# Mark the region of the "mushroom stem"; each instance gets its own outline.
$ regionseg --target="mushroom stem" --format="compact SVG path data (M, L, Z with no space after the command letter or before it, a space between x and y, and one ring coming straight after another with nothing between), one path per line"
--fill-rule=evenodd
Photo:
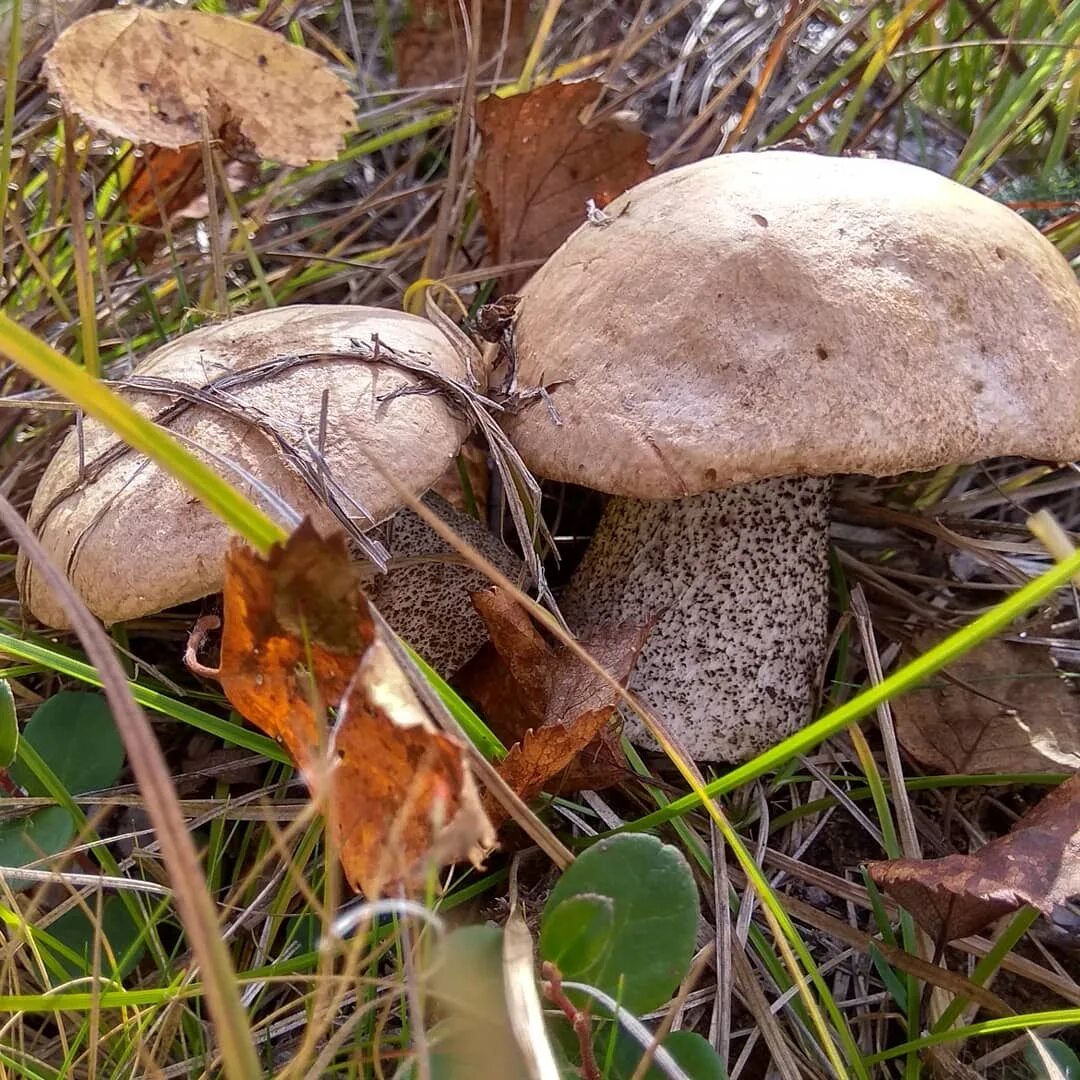
M401 510L382 527L391 557L389 573L373 576L364 588L390 626L426 659L439 674L448 679L488 640L487 628L470 599L471 594L489 586L487 576L456 556L455 550L410 509ZM431 491L423 501L465 541L508 576L523 585L529 584L524 562L475 519L457 509Z
M827 644L829 478L786 477L670 501L613 498L607 506L590 547L560 603L574 631L584 636L604 623L658 619L633 671L628 687L678 735L687 751L700 760L744 761L807 723ZM656 744L635 716L628 717L627 732L633 743L655 749Z

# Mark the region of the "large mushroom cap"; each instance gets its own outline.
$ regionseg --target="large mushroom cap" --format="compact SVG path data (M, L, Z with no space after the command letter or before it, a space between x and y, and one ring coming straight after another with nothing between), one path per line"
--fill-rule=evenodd
M622 495L668 499L775 476L850 473L884 475L1007 454L1062 461L1080 453L1080 289L1067 262L1047 240L1009 209L930 171L897 162L774 151L718 156L650 179L607 206L610 225L582 225L530 281L519 305L515 336L519 386L549 385L562 428L540 404L507 419L507 430L528 465L541 475Z
M422 379L390 363L358 359L374 340L458 380L466 379L464 361L435 326L417 317L376 308L309 305L259 312L191 333L152 353L133 373L202 389L219 377L291 357L350 352L357 359L331 358L289 365L228 388L228 398L295 447L318 447L324 390L327 406L323 451L326 472L346 491L349 516L371 515L361 527L387 519L401 504L393 489L371 465L372 457L394 470L399 480L421 494L444 472L467 433L467 424L435 393L392 394L398 388L423 387ZM107 623L140 617L220 590L228 528L176 481L135 451L103 459L119 443L106 427L88 420L82 427L84 475L80 481L80 448L76 430L67 436L39 484L28 521L94 613ZM280 446L258 427L205 404L195 404L168 421L166 426L211 466L275 517L275 507L224 462L236 464L326 531L335 527L335 519L288 461ZM16 573L25 606L42 622L59 628L69 624L64 609L22 557ZM124 395L144 415L158 417L176 398L125 389Z

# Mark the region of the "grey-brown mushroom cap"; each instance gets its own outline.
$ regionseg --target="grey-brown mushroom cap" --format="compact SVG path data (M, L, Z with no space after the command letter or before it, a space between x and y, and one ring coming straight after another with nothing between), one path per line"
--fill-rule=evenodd
M80 450L76 431L69 433L42 477L28 520L93 612L107 623L122 622L202 597L221 588L228 527L184 488L141 454L129 451L97 470L94 463L118 441L103 425L88 420L82 427L85 480L79 481ZM294 445L318 447L323 393L328 391L323 454L327 471L355 502L345 510L366 524L359 506L377 523L401 507L393 488L370 464L379 460L416 493L424 492L446 469L467 433L467 423L436 394L407 393L388 398L397 389L422 386L420 378L388 363L327 358L286 368L228 391L234 400ZM433 323L410 315L370 307L302 305L255 313L187 334L151 354L132 372L201 388L225 373L245 370L280 358L357 351L355 341L369 347L374 340L459 380L466 379L465 362ZM244 421L201 404L190 407L166 425L185 445L274 517L281 517L256 488L222 462L237 464L325 532L337 527L337 521L267 434ZM24 606L41 622L60 628L69 625L63 607L23 558L16 571ZM122 393L143 415L156 416L173 403L169 397L127 390Z
M1012 454L1061 461L1080 454L1080 288L1066 260L1039 232L1006 207L928 170L888 160L832 158L795 152L720 155L653 178L626 192L606 208L610 225L582 225L532 278L519 303L515 339L520 389L546 384L562 427L540 403L507 417L505 427L528 466L542 476L641 498L671 498L782 475L889 474Z

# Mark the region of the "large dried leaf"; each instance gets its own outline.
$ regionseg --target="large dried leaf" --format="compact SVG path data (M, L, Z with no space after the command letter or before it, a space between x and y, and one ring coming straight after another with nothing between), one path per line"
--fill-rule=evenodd
M336 826L342 864L352 886L371 898L398 883L411 890L423 887L428 868L467 858L479 868L486 850L495 845L494 829L485 815L464 749L457 740L436 729L385 642L376 631L363 655L332 734L329 760L334 761L331 813Z
M600 207L653 173L647 159L647 138L642 132L607 118L583 125L581 115L597 101L603 85L593 80L573 83L553 83L511 98L488 97L477 105L477 122L483 145L476 176L482 213L493 257L497 263L547 257L586 219L586 204L591 198ZM521 278L507 284L512 291Z
M549 786L561 791L604 787L627 773L610 725L619 696L610 685L568 649L550 645L523 609L505 591L495 588L474 594L473 601L489 629L492 645L477 655L458 675L458 687L476 703L497 734L513 746L499 768L500 774L523 799L530 799ZM612 627L582 645L618 682L624 684L651 627ZM489 804L489 814L499 815L499 808Z
M264 560L241 543L234 543L227 554L223 597L224 621L218 678L229 701L247 720L284 745L305 775L315 772L325 738L321 720L322 709L336 707L343 698L357 667L359 657L374 635L343 541L322 539L306 521L286 545L276 545Z
M422 887L428 867L467 857L476 862L495 837L483 812L463 745L435 728L374 623L341 533L326 541L307 520L284 545L276 546L265 560L238 542L228 552L224 590L224 621L218 677L228 699L243 716L287 747L311 788L325 800L327 818L335 824L345 874L352 885L372 898L394 885L410 890ZM328 733L321 721L323 708L340 708L337 722Z
M393 44L398 83L404 87L427 86L459 80L465 72L467 60L467 43L458 0L415 0L408 22L394 38ZM495 76L497 61L501 61L500 75L503 79L517 75L524 54L525 30L529 8L529 0L482 0L479 51L480 75L489 79Z
M1080 697L1058 673L1045 648L991 640L953 663L933 684L897 699L893 704L897 735L905 751L923 767L944 773L1057 772L1080 769ZM913 644L920 653L935 643L932 637L922 637Z
M217 138L234 121L242 137L264 158L295 165L336 158L354 121L354 108L346 86L315 53L287 42L282 36L235 18L194 11L155 11L141 8L103 11L84 17L64 31L46 57L45 70L51 89L87 123L117 137L174 148L202 141L205 126Z
M904 859L869 863L868 870L875 883L907 909L936 940L944 942L975 933L1002 916L1029 904L1046 914L1072 896L1080 895L1080 775L1074 775L1023 816L1008 834L989 843L971 855L953 855L931 860Z

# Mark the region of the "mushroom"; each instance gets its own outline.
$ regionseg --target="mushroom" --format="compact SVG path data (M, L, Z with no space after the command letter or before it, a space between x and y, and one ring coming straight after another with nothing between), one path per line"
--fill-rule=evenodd
M324 534L345 524L364 542L364 532L400 511L401 498L370 462L381 462L419 496L447 469L467 433L467 423L439 394L427 393L424 379L394 361L402 357L464 382L467 362L432 322L406 314L368 307L304 305L259 312L192 332L151 353L132 373L121 392L141 413L154 418L275 518L288 525L307 514ZM89 420L66 436L38 485L28 521L91 610L107 624L134 619L221 591L229 529L159 466L127 448L103 425ZM416 517L406 533L410 570L402 579L373 577L370 587L396 616L395 628L439 670L451 674L464 649L479 646L487 635L468 598L479 577L462 564L446 564L442 543L427 529L443 606L441 620L407 598L423 571L424 527ZM67 628L68 613L22 555L16 574L24 608L47 626ZM477 526L468 536L506 569L513 564L508 550ZM436 511L459 529L463 518L440 501Z
M899 162L774 151L718 156L650 179L610 203L603 222L583 224L532 278L519 301L514 336L517 380L525 391L544 385L547 404L529 404L505 419L505 428L527 465L539 475L612 493L593 542L561 602L570 626L584 635L601 623L661 615L629 684L701 759L739 761L761 751L808 721L826 650L829 477L834 474L891 475L1008 454L1061 462L1080 452L1080 289L1065 258L1010 209L929 171ZM631 739L655 746L633 720Z

